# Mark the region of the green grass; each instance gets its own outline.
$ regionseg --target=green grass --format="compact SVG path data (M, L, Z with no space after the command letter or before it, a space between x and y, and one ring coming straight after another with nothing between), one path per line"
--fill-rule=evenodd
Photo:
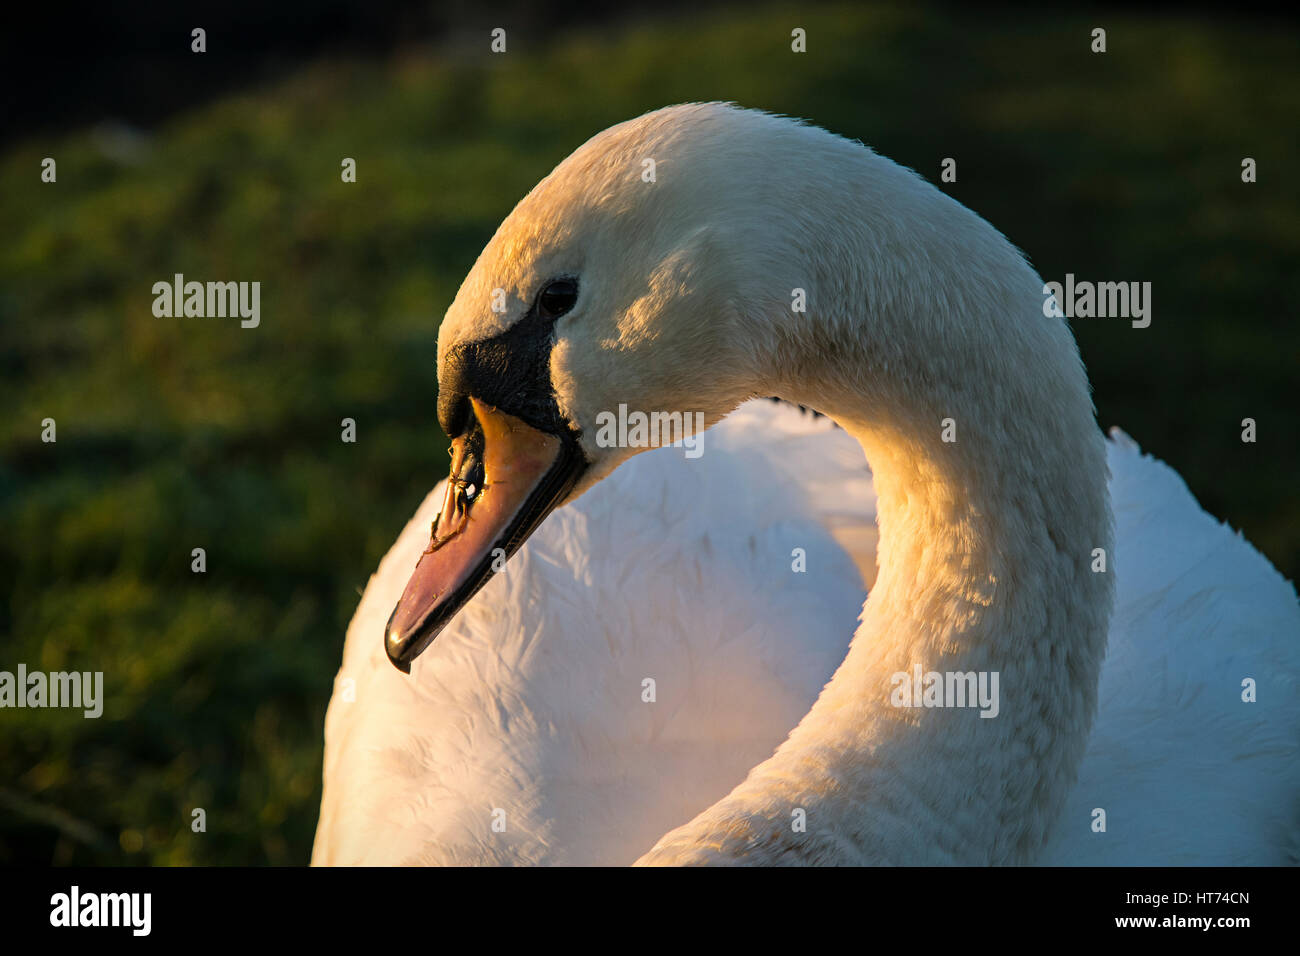
M322 720L348 619L377 560L445 465L445 441L436 428L434 349L439 318L483 244L520 196L571 150L603 127L666 103L717 98L807 117L937 179L941 157L957 157L960 182L945 187L1026 250L1043 276L1153 281L1154 324L1141 332L1118 320L1075 321L1103 425L1118 424L1180 471L1207 509L1241 529L1291 578L1300 570L1294 377L1299 352L1289 286L1300 251L1294 127L1300 96L1289 33L1271 27L1106 14L1110 53L1088 52L1089 20L934 14L909 8L830 8L790 15L776 8L622 25L535 40L516 33L504 58L477 46L387 63L322 62L277 85L196 110L155 131L145 153L129 163L111 157L91 130L17 146L0 160L0 402L0 569L9 597L0 609L1 666L105 671L106 711L98 721L55 710L0 711L0 862L149 863L299 863L308 860L318 801ZM262 327L243 331L235 320L155 319L151 285L174 275L262 281ZM1247 154L1259 160L1260 183L1242 185L1238 165ZM808 29L809 53L789 53L790 28ZM1241 418L1259 420L1259 444L1239 442ZM57 185L39 183L40 159L58 159ZM357 158L358 183L340 182L341 157ZM208 573L190 572L191 548L207 549ZM358 421L358 443L339 441L341 418ZM57 419L58 443L39 441L45 417ZM207 810L207 832L190 832L192 808Z

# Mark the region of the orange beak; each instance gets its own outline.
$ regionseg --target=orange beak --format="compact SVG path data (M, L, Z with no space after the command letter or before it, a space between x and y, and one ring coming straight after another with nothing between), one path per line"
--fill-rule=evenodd
M433 528L430 546L422 555L386 626L385 645L392 664L409 674L410 664L434 639L440 631L510 557L558 503L566 497L587 464L573 436L546 433L471 397L473 421L468 432L453 441L451 470L442 508Z

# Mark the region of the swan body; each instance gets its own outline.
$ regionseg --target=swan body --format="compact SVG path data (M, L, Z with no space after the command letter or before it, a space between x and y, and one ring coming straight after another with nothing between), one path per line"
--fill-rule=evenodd
M549 520L438 642L451 649L404 677L391 667L376 636L399 594L441 498L441 486L428 496L373 576L351 625L326 724L326 793L313 861L319 864L627 864L662 834L724 796L785 737L843 656L864 589L850 562L873 577L875 497L860 451L844 432L787 406L754 401L709 432L709 452L694 462L668 448L639 457ZM1039 863L1050 865L1255 865L1300 863L1294 815L1300 784L1300 701L1295 642L1300 620L1293 589L1248 542L1201 510L1176 474L1118 433L1107 449L1117 527L1116 609L1101 679L1098 715L1076 784ZM755 527L755 518L780 515L792 487L802 487L796 499L820 508ZM489 815L496 807L529 807L528 821L507 819L507 834L492 834ZM1249 675L1259 682L1257 705L1240 705L1240 680ZM805 547L809 571L799 575L787 560L793 547ZM657 701L642 702L641 674L656 674ZM1092 828L1097 806L1109 813L1106 833ZM733 499L737 469L745 476L742 499Z
M442 492L430 494L373 576L351 625L326 724L326 787L314 861L351 864L476 863L630 864L666 832L723 796L774 749L809 708L843 656L864 596L860 573L832 533L873 527L874 497L861 449L841 431L790 408L763 401L746 406L705 436L707 452L695 462L670 447L640 457L548 520L437 641L441 654L421 657L407 678L391 667L377 638L423 547ZM802 507L790 508L790 489L803 473L836 494L798 496ZM804 548L809 572L792 572L793 549ZM505 833L491 831L491 812L505 809ZM655 680L655 701L643 701L645 678ZM352 701L341 692L348 679L355 681Z
M1055 865L1296 865L1300 860L1300 612L1295 589L1239 534L1203 511L1175 471L1143 453L1131 439L1114 428L1110 445L1111 494L1117 525L1115 557L1116 602L1099 689L1098 715L1076 785L1040 862ZM1107 810L1107 832L1092 830L1094 808ZM1242 701L1245 679L1256 683L1255 704Z
M464 283L439 333L440 414L450 435L470 421L509 415L500 445L550 433L581 447L582 467L565 500L506 567L437 632L409 609L429 592L412 565L447 563L463 543L427 531L444 497L435 489L379 567L353 620L326 725L325 786L314 863L762 863L1279 862L1295 855L1300 614L1293 589L1250 546L1202 513L1175 474L1096 428L1082 366L1065 322L1042 316L1041 280L995 229L914 175L861 147L808 126L712 103L664 109L605 131L560 165L508 217ZM596 445L595 416L622 405L701 412L712 429L702 458ZM1001 700L995 720L961 708L909 709L890 700L891 677L915 669L1000 674ZM538 335L541 293L559 277L578 292ZM741 403L769 393L822 411L844 428L769 404ZM638 180L644 156L660 163L653 188ZM505 500L489 481L483 521ZM1256 702L1241 699L1245 678L1257 682ZM814 304L792 315L795 288ZM1096 809L1107 810L1107 831L1094 831ZM509 308L488 307L504 290Z

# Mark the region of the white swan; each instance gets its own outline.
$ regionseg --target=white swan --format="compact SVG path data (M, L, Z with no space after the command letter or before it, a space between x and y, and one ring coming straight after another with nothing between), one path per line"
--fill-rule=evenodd
M602 132L561 164L508 217L467 278L439 333L440 419L457 441L451 495L435 488L379 567L353 620L326 722L325 787L313 863L1006 863L1268 863L1296 861L1300 627L1295 591L1244 541L1203 513L1172 470L1096 430L1081 363L1064 321L1043 317L1041 280L995 229L905 169L829 133L772 116L709 103L664 109ZM712 426L749 397L772 394L821 410L845 427L770 403L750 403L706 434L703 457L597 445L597 414L619 408L703 413ZM915 670L999 673L999 709L896 707L894 675ZM513 548L557 502L564 501L499 575L490 573L493 548ZM807 312L791 312L793 289L805 290ZM1245 679L1256 682L1256 703L1242 701ZM877 523L879 578L870 582Z

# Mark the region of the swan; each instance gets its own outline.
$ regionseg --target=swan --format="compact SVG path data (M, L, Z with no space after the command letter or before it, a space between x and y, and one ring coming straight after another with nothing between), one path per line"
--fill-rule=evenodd
M931 185L862 145L789 118L715 103L669 107L607 129L573 153L519 203L483 251L447 313L438 338L439 419L453 442L452 474L428 495L372 577L350 626L325 725L324 786L313 864L1259 864L1297 861L1300 606L1293 588L1241 537L1203 512L1179 477L1122 433L1098 430L1083 365L1065 320L1044 316L1042 282L1020 253L990 225ZM702 455L598 441L600 415L620 408L703 414ZM930 673L996 675L997 707L929 706L898 691L903 678Z

